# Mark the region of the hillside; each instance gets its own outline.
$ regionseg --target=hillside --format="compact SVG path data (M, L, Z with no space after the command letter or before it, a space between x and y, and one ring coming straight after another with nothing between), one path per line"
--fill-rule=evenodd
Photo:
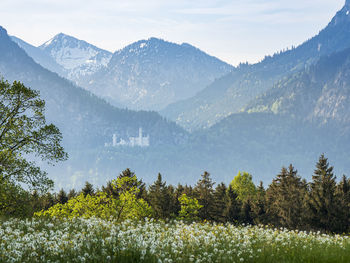
M196 132L192 144L193 148L201 148L201 152L205 151L215 153L215 161L211 169L215 171L225 166L237 169L246 169L258 175L259 179L264 180L273 174L273 170L278 171L278 166L287 165L291 161L307 178L312 172L308 164L321 153L325 153L330 159L335 161L337 167L341 173L347 172L347 165L350 159L346 153L350 151L350 48L327 56L322 57L317 63L302 71L291 75L276 83L273 88L251 102L245 107L243 112L232 114L206 130ZM208 159L207 168L212 164Z
M318 63L303 71L285 78L277 83L273 88L255 100L248 104L244 110L248 112L266 112L295 116L305 121L311 121L317 124L324 124L331 123L335 125L350 126L350 48L346 50L327 56L321 58Z
M211 56L188 44L182 44L180 45L155 38L136 42L114 53L108 65L95 74L85 79L85 82L81 85L96 94L105 98L113 104L122 105L131 109L159 110L171 103L191 97L211 82L233 70L233 67Z
M209 127L231 114L239 112L246 104L272 87L274 83L282 78L291 74L296 73L317 62L319 58L350 47L350 4L348 1L345 5L335 16L327 26L316 36L297 47L287 51L276 53L275 55L266 57L262 62L252 65L243 64L236 70L212 83L208 87L191 98L171 105L160 113L175 121L182 126L189 130L193 130Z

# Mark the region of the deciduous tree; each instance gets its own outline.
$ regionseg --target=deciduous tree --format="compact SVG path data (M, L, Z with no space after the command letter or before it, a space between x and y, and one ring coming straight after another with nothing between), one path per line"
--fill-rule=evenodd
M28 161L27 155L32 155L50 163L61 161L67 159L67 155L61 145L62 136L58 128L52 124L47 124L44 114L45 102L39 96L39 92L26 87L21 82L14 82L12 85L3 80L0 80L0 184L6 181L23 184L36 189L45 190L53 186L53 182L49 180L46 173L36 166L34 162Z

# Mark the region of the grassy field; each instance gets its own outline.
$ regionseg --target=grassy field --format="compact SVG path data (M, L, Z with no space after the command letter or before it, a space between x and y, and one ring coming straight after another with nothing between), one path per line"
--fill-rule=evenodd
M318 233L309 233L253 226L218 225L206 223L195 223L188 225L181 222L173 222L169 223L147 220L141 223L128 221L118 224L112 221L105 221L97 219L51 220L19 220L13 219L0 222L0 262L122 262L235 262L350 262L350 237L337 235L331 236Z

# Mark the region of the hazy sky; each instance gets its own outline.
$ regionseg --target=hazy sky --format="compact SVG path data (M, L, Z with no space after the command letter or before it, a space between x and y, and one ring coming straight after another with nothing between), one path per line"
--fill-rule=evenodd
M14 35L34 45L39 45L61 32L77 37L95 45L113 52L135 41L152 37L157 37L177 43L187 42L201 49L206 52L234 65L244 61L255 62L260 60L266 55L293 45L297 45L316 34L323 28L343 5L346 0L193 0L67 0L0 0L0 25L6 28L10 35Z

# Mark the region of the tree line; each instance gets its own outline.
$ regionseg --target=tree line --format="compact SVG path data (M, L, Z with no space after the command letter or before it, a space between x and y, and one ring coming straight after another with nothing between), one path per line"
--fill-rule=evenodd
M257 187L253 182L252 176L245 172L237 174L229 185L222 183L216 185L207 171L203 173L197 183L193 186L179 184L175 186L166 184L161 174L158 174L157 180L147 187L140 179L130 180L137 177L130 169L126 169L118 176L119 180L124 178L124 190L136 189L135 194L135 199L144 201L149 213L147 215L159 220L180 219L190 221L206 221L222 223L247 224L262 224L277 227L285 227L289 229L308 230L341 233L347 233L350 229L350 181L345 175L338 183L332 167L325 156L321 155L316 165L311 182L307 182L299 176L297 171L291 164L288 168L284 166L266 189L261 182ZM21 190L8 188L8 194L12 191L12 198L7 207L1 206L0 211L4 214L15 216L30 216L39 211L45 211L58 204L63 205L80 195L86 197L101 196L102 192L106 196L117 200L121 195L121 190L111 181L100 189L95 189L88 181L79 192L73 189L67 193L62 189L57 193L49 193L40 194L36 191L31 193Z

